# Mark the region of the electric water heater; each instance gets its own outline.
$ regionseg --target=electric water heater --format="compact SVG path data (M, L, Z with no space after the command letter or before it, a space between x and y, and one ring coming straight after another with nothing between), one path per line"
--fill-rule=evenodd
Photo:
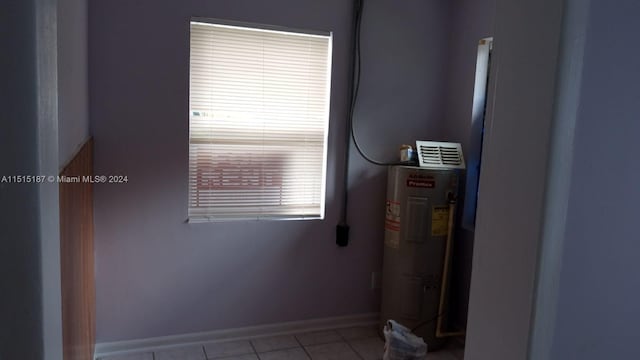
M444 304L449 262L447 258L450 254L459 184L465 166L460 144L436 142L417 142L417 150L421 166L390 166L388 170L388 181L384 230L384 249L382 285L381 329L389 318L395 320L409 328L415 328L414 333L424 339L431 351L443 346L444 338L437 335L446 305Z

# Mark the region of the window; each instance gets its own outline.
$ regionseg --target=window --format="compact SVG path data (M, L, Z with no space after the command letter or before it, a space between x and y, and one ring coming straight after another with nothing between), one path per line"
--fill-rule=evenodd
M205 221L235 219L284 219L323 218L324 214L331 59L331 35L260 27L249 27L198 19L191 22L190 61L189 207L189 221Z

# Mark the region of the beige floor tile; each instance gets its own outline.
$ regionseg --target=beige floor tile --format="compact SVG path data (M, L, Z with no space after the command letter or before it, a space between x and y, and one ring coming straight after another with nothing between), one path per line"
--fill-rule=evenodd
M229 360L259 360L258 356L254 353L252 354L248 354L238 355L222 358L220 359Z
M103 357L100 358L100 360L153 360L153 354L149 352L145 352L147 353L137 353L122 355L118 355Z
M365 360L381 360L383 355L384 349L384 343L381 339L377 338L367 338L363 339L352 340L348 342L354 350Z
M293 335L284 335L283 336L279 336L260 338L250 340L257 353L286 349L298 347L300 346L298 342Z
M296 337L302 346L319 344L335 342L339 342L343 340L339 333L332 330L326 331L320 331L297 334Z
M312 360L361 360L358 356L350 346L345 342L341 342L337 343L332 343L328 344L314 345L306 346L305 348L310 355Z
M307 353L301 348L295 348L291 349L281 350L263 353L258 354L260 360L309 360Z

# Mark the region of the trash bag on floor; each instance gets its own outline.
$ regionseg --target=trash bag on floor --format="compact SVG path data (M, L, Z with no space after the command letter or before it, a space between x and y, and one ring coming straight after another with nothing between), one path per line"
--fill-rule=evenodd
M383 330L385 338L385 344L383 360L426 360L427 346L423 339L413 334L411 330L401 325L393 320L388 320Z

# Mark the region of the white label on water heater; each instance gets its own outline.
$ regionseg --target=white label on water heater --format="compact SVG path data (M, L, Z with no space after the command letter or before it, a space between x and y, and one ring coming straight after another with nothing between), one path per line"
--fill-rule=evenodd
M399 244L400 220L400 202L395 201L391 200L387 200L386 204L385 221L385 246L398 249Z

